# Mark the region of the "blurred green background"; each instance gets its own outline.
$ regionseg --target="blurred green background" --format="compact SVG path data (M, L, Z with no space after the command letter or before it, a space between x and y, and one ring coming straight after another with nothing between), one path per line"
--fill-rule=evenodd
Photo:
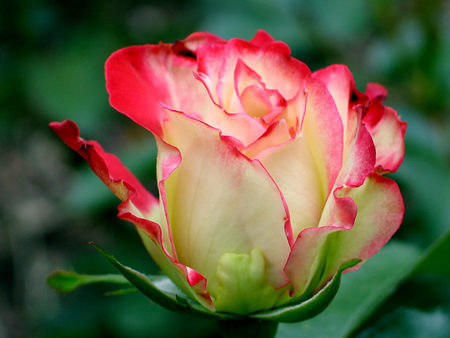
M99 140L107 150L116 153L149 188L155 192L155 152L152 136L109 107L104 84L103 64L112 52L127 45L176 41L195 31L209 31L225 38L237 37L250 39L260 27L289 44L294 55L315 70L333 63L346 63L354 74L358 88L364 91L366 82L379 82L389 89L387 104L395 108L408 124L405 163L392 177L399 183L405 199L406 213L403 225L392 242L357 272L344 275L342 288L331 307L310 322L280 325L278 337L446 337L450 336L450 242L448 233L450 214L449 144L450 70L450 3L443 1L334 0L322 1L268 0L117 1L113 0L67 1L0 1L0 337L216 337L216 323L167 312L140 295L106 296L109 286L88 286L68 295L60 295L46 286L45 277L57 268L86 273L112 273L114 268L87 243L95 240L127 264L147 273L158 273L130 224L116 219L117 202L81 159L50 132L48 122L70 118L77 122L85 138Z

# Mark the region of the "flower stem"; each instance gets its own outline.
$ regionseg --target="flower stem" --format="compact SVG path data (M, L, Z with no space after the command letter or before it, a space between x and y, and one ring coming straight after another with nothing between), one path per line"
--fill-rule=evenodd
M221 320L218 322L221 334L223 338L246 338L250 337L267 338L271 338L275 337L279 322L257 319L251 319L249 318L247 319Z

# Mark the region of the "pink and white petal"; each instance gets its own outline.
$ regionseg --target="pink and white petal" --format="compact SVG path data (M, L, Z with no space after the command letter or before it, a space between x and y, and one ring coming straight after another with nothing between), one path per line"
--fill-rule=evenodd
M226 110L229 106L234 92L234 72L238 59L242 59L245 64L261 76L262 80L268 89L277 89L283 97L288 100L295 96L301 88L303 90L304 80L310 76L310 71L306 65L299 61L289 56L288 51L278 43L269 44L261 48L252 43L237 39L232 39L225 45L217 45L205 46L199 49L198 58L199 72L203 73L208 87L215 101ZM277 69L276 73L272 69Z
M353 199L358 209L355 221L351 231L343 232L337 246L345 249L339 251L339 260L343 262L355 257L366 260L376 253L390 239L400 226L404 215L404 205L400 190L395 182L389 178L374 174L370 174L362 186L343 190L340 197Z
M95 173L105 184L120 200L125 201L129 199L137 208L146 213L151 211L154 207L158 205L158 201L152 194L148 192L136 178L121 162L115 155L105 152L99 143L92 141L86 141L80 137L80 132L76 124L73 121L67 120L60 123L56 122L50 123L50 127L63 141L67 145L74 150L84 158Z
M354 130L350 129L355 126L349 120L349 107L352 91L355 87L353 76L347 66L343 65L333 65L319 70L313 73L312 76L322 81L326 86L333 98L335 102L341 118L344 128L345 149L347 147L354 135Z
M286 266L286 272L294 285L295 289L295 295L311 292L319 288L334 276L341 264L352 259L362 259L363 262L376 253L392 236L396 232L402 221L404 212L404 206L400 191L394 181L372 173L360 187L353 188L349 187L342 189L337 193L337 197L349 201L353 201L357 208L357 214L353 226L347 225L335 226L335 225L306 229L298 237ZM359 265L351 270L357 269Z
M279 186L287 202L289 208L294 238L305 228L317 226L320 220L321 214L342 165L342 125L339 114L331 96L322 82L312 78L308 83L306 88L307 92L306 107L300 134L292 141L282 145L269 148L257 155Z
M94 141L86 141L80 138L79 130L75 123L67 120L61 123L54 122L50 124L51 129L70 147L81 155L88 163L92 169L123 203L119 205L119 218L132 222L135 226L151 256L170 278L184 291L192 296L205 306L213 310L212 300L206 290L206 280L196 272L184 266L172 257L172 248L166 227L160 228L165 222L163 211L155 197L148 192L120 161L115 155L105 152L99 144Z
M173 109L180 110L192 115L203 116L211 112L215 112L214 107L202 83L195 78L193 73L196 69L197 64L194 58L176 54L176 48L171 45L150 45L134 46L122 49L112 54L107 61L105 66L106 76L106 84L112 106L136 122L157 135L161 134L161 124L166 118L164 106L168 106Z
M356 126L353 137L347 147L347 155L344 159L344 163L334 186L339 187L343 185L354 187L359 186L364 183L365 178L375 169L376 153L375 146L371 136L366 127L361 120L361 114L358 114L354 109L349 113L352 114L359 115L354 118Z
M165 143L177 148L182 159L179 165L164 182L164 188L167 195L168 221L172 230L173 238L180 262L194 269L207 278L209 292L217 287L216 268L220 257L226 253L249 253L255 248L259 248L264 254L267 265L267 281L274 286L281 286L287 282L282 270L290 249L288 238L285 232L290 231L288 210L278 188L262 165L257 161L252 161L241 154L232 138L221 136L219 131L179 113L168 111L170 118L164 126Z
M391 172L395 172L400 166L403 161L405 148L404 142L404 138L407 126L407 123L400 120L395 110L389 107L384 107L379 100L374 100L370 102L369 109L363 120L373 139L376 150L376 165L377 169L380 173Z
M256 156L266 168L279 187L287 203L291 219L293 238L296 238L303 229L316 226L319 222L326 197L323 192L323 180L316 168L316 164L306 139L301 136L282 145L267 148ZM266 141L262 138L261 142ZM255 147L260 145L256 143Z
M132 222L135 226L147 250L155 262L163 271L181 290L204 306L212 311L216 310L215 309L213 302L206 288L207 281L201 274L181 263L170 255L161 244L161 240L155 241L153 237L149 235L149 231L153 226L153 221L146 218L142 218L133 213L124 211L119 214L119 218ZM165 218L163 209L158 207L158 211L152 215L152 219L163 223Z
M305 138L315 163L316 167L321 179L321 184L320 188L322 196L326 198L331 191L342 165L343 157L343 125L338 111L332 97L323 83L319 80L311 78L306 85L307 98L305 114L303 120L301 133L301 137Z
M280 145L289 141L291 137L288 126L285 120L281 120L271 124L267 129L264 134L260 136L257 140L242 150L243 154L252 159L256 157L259 153L266 149Z
M328 226L324 227L318 227L306 228L300 232L290 254L285 267L285 271L293 287L291 294L292 297L298 297L302 296L309 297L313 292L317 290L320 285L321 273L324 263L327 259L327 254L326 249L328 241L328 236L345 229L344 227L334 226Z

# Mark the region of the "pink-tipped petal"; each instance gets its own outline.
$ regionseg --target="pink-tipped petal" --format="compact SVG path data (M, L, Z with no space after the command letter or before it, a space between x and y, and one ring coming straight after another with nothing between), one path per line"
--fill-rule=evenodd
M257 155L279 186L289 206L294 239L304 228L318 226L322 210L334 184L342 164L342 125L339 114L331 96L321 81L312 78L306 86L307 94L305 111L300 135L291 141L284 144L266 149Z
M332 97L329 93L327 89L321 81L311 78L306 85L307 98L305 115L303 121L301 133L301 137L305 138L316 165L316 170L319 174L322 180L321 189L322 196L326 198L331 191L342 165L343 157L343 125L339 113Z
M370 102L368 111L364 117L363 121L371 135L376 149L376 166L380 173L391 172L395 172L400 166L403 161L405 148L404 139L407 123L400 120L395 110L389 107L383 106L380 100L376 99Z
M182 289L210 309L215 309L206 290L206 280L199 277L201 275L181 264L173 256L173 249L167 230L164 226L165 217L161 217L161 210L157 199L146 190L136 178L120 161L115 155L105 152L96 141L86 141L81 138L79 130L74 122L67 120L61 123L51 122L50 127L67 145L80 154L88 163L92 169L123 203L119 205L119 218L132 222L136 227L144 243L154 259L159 265L177 284Z
M353 202L358 210L353 225L349 224L334 225L306 229L302 231L297 239L286 267L286 272L293 284L295 296L307 292L313 292L333 277L341 264L352 259L360 259L364 262L373 255L389 240L399 227L403 218L404 210L403 201L399 189L394 181L372 173L360 187L352 188L343 188L337 193L337 197L347 201L349 206ZM351 221L355 212L355 208L349 208L347 221Z
M239 152L237 142L231 138L220 135L219 131L177 112L167 111L170 117L164 126L165 143L177 148L181 161L176 168L163 183L163 190L167 196L166 205L168 213L168 219L179 260L199 272L208 279L208 290L213 290L217 287L216 278L216 270L220 257L226 253L250 253L254 247L261 249L267 262L267 282L278 287L287 283L282 268L289 252L289 240L287 235L286 224L289 220L288 212L279 190L265 169L259 162L250 160ZM167 158L164 154L168 149L159 147L160 158ZM164 162L158 161L158 173L163 171Z
M276 89L287 100L291 99L303 88L305 81L310 76L310 71L306 65L299 61L289 56L288 51L279 43L270 43L262 47L240 39L233 39L228 41L226 45L216 45L204 46L199 49L198 58L198 70L205 75L207 85L215 101L227 111L229 107L234 93L234 70L239 59L243 61L246 65L258 74L268 89ZM272 69L277 69L276 73Z
M355 87L353 76L347 66L343 65L332 65L313 73L312 76L322 81L326 86L333 98L335 102L341 118L344 129L344 144L346 149L352 138L354 130L352 129L355 127L351 120L349 108L352 91Z
M195 77L193 73L196 69L196 60L181 53L176 53L179 48L171 45L150 45L134 46L122 49L112 54L105 64L107 90L110 96L110 102L113 107L147 129L157 135L161 135L161 124L166 118L165 107L183 111L189 114L202 116L203 114L214 113L215 106L210 100L204 87Z
M80 132L76 124L73 121L67 120L60 123L56 122L50 123L50 128L71 148L83 157L97 175L120 200L125 201L130 198L132 203L138 208L146 212L150 212L153 207L158 204L158 200L144 188L136 178L121 162L115 155L105 152L101 146L95 141L86 141L80 137Z

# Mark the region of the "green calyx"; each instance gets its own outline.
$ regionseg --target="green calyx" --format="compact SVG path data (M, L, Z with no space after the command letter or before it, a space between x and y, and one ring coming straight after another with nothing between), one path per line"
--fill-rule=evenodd
M265 261L263 253L260 249L255 248L248 254L226 253L222 255L219 261L216 273L217 285L211 289L211 293L214 298L214 303L217 311L224 312L233 313L242 315L273 308L281 296L287 293L285 289L278 290L267 283L265 271Z
M119 271L121 275L84 275L73 272L58 271L50 275L47 280L49 285L60 292L70 292L84 285L102 283L121 285L125 287L107 294L110 295L122 295L139 291L158 304L170 310L200 317L212 318L218 320L224 337L231 336L238 337L237 332L246 332L252 330L261 329L266 335L258 334L258 336L270 336L275 333L278 322L296 322L308 319L316 315L325 309L338 291L342 272L358 264L360 260L356 259L350 260L341 265L335 276L316 293L307 298L290 299L286 288L277 290L266 282L265 271L265 260L262 251L256 248L249 254L241 254L227 253L220 258L217 270L217 283L214 289L214 300L216 311L209 310L186 295L168 277L145 275L119 262L116 258L94 243L90 243Z

